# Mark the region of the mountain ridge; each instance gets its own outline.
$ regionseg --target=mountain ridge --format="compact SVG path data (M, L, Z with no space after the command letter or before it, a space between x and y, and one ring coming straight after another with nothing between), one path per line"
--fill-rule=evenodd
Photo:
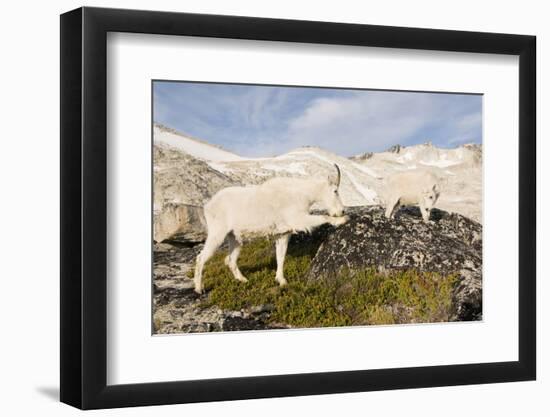
M341 156L317 146L300 147L278 156L259 158L246 158L199 139L193 138L161 125L155 124L153 148L154 172L154 206L156 225L174 223L162 221L164 211L173 217L174 205L203 206L219 189L235 185L255 185L275 176L296 177L317 177L334 175L334 164L338 164L342 173L340 194L344 205L349 207L377 205L384 204L385 178L397 172L420 169L428 170L441 180L442 194L436 206L449 212L456 212L481 223L482 189L481 185L482 145L469 144L449 149L437 147L429 143L410 146L397 145L384 152L363 154L351 157ZM159 236L170 235L169 230L164 230ZM183 213L190 210L179 210Z

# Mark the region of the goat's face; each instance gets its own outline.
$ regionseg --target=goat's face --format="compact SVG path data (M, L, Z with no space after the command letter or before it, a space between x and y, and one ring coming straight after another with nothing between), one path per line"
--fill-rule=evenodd
M334 216L338 217L343 215L344 211L344 207L339 196L338 187L332 184L327 184L323 192L322 203L327 210L330 216Z
M329 177L327 182L322 191L322 195L321 202L329 213L329 215L338 217L343 215L344 211L344 207L340 198L339 192L339 188L341 176L339 167L335 165L337 173L336 177Z
M440 193L440 192L437 185L433 185L433 187L423 192L422 196L423 202L425 209L429 211L433 208L439 197Z

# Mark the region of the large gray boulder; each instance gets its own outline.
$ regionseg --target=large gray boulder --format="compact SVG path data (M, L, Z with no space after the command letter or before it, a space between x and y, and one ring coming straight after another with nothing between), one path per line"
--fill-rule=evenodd
M480 320L482 313L482 225L463 216L434 209L431 214L431 223L423 223L419 209L412 207L402 208L392 220L385 219L383 207L372 206L349 209L350 222L327 233L312 262L307 279L328 279L344 268L351 270L374 266L380 271L403 270L412 269L425 272L436 272L444 275L455 274L459 277L453 293L452 320Z
M162 210L154 214L153 240L157 242L162 242L166 240L195 243L204 241L206 238L206 224L203 207L184 204L168 203L163 206Z

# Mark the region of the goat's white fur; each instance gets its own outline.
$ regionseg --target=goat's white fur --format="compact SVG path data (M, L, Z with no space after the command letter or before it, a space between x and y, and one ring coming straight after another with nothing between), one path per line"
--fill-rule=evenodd
M203 249L197 258L194 279L196 293L203 293L202 273L204 265L228 236L229 254L224 260L236 279L243 282L247 281L237 266L237 261L244 238L256 236L275 236L277 265L276 280L282 286L287 283L283 273L283 267L290 234L302 231L310 232L314 228L326 223L337 226L345 223L348 219L343 214L344 207L338 194L340 179L340 169L336 166L338 176L324 179L273 178L260 185L241 187L228 187L216 193L203 209L207 226L207 238ZM310 214L310 208L315 202L326 208L330 216Z
M430 172L419 170L401 172L389 177L386 183L386 209L385 216L392 219L399 206L404 205L418 205L424 221L428 223L431 210L439 197L440 193L437 177Z

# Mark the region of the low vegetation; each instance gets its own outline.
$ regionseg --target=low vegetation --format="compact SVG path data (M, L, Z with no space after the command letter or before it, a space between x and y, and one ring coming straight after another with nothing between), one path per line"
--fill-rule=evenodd
M274 280L276 265L274 243L266 239L259 239L244 245L239 261L239 268L248 279L248 283L237 282L224 263L225 251L221 250L207 263L204 272L205 287L209 295L202 305L215 305L223 309L232 310L248 309L256 306L271 305L270 322L298 327L327 327L357 325L432 322L449 321L453 287L457 281L455 275L443 276L432 273L422 273L410 270L381 273L371 269L355 271L343 271L337 276L330 279L306 280L305 276L319 243L291 241L285 263L285 275L289 284L281 289Z

